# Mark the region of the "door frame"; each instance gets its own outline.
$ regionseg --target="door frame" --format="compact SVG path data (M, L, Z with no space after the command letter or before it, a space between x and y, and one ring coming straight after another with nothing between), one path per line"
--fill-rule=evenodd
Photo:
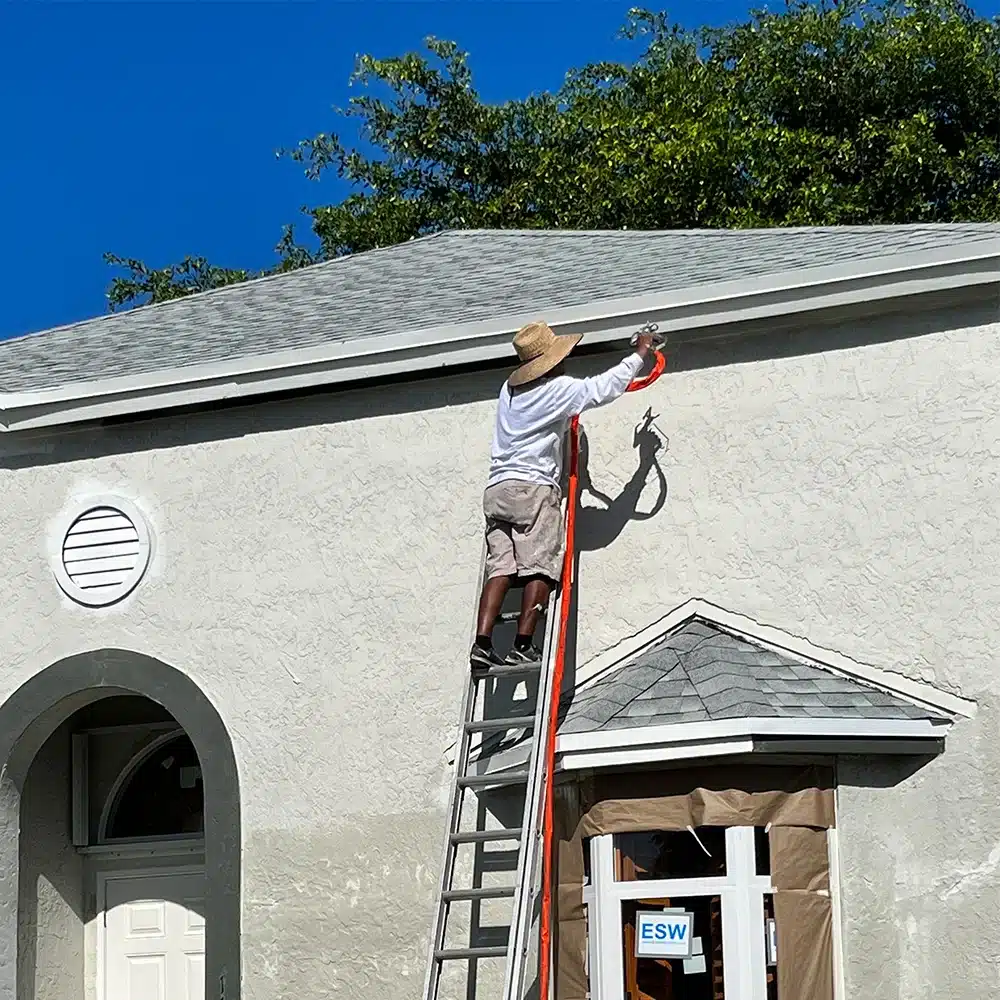
M615 880L613 835L594 836L590 841L592 884L584 894L588 906L589 971L592 999L597 1000L622 1000L624 995L621 917L621 905L624 900L645 897L721 896L723 933L724 967L726 995L734 1000L765 1000L765 975L763 907L756 902L774 891L770 877L754 875L754 827L731 827L726 829L727 856L733 863L725 876L619 882Z
M118 879L130 879L192 875L207 877L206 865L165 866L136 869L126 868L105 868L95 872L96 884L96 918L97 928L96 941L95 994L96 1000L106 1000L105 981L107 960L106 955L107 938L106 927L107 901L107 888L109 882Z

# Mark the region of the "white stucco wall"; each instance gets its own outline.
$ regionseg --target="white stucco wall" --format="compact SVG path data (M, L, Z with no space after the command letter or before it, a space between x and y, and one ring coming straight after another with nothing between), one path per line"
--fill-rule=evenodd
M192 674L230 727L240 769L244 817L245 995L252 998L362 996L417 1000L421 985L449 774L445 754L456 724L480 559L480 503L498 376L494 373L105 430L38 465L21 458L0 472L0 530L8 541L2 595L0 695L63 655L104 646L134 648ZM996 404L1000 324L984 325L981 310L932 323L905 317L879 323L871 345L802 354L818 345L844 343L844 331L803 329L777 346L678 349L679 371L585 419L594 487L613 497L634 472L633 429L650 406L669 445L659 456L669 494L657 517L616 526L591 514L587 531L608 544L581 554L579 664L695 595L869 663L978 700L981 714L956 726L945 757L903 781L862 763L843 767L840 812L848 986L850 1000L978 1000L1000 989L1000 913L988 903L1000 891L1000 760L993 624L1000 601L1000 519L995 512L1000 430ZM98 613L73 606L54 584L48 554L61 511L86 493L123 493L147 513L157 540L150 576L124 604ZM384 930L390 913L412 920L397 933ZM656 489L652 476L639 507L646 510Z

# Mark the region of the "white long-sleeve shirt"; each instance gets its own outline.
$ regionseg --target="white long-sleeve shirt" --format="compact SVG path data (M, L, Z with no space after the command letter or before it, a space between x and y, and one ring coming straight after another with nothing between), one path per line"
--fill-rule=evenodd
M607 404L621 396L643 367L643 358L633 353L611 369L593 377L580 379L562 375L512 393L506 382L500 393L492 449L488 487L508 479L559 487L561 480L563 443L569 419L589 409Z

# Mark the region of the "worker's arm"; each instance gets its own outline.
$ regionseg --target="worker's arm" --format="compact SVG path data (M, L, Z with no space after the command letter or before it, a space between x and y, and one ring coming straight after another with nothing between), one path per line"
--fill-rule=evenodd
M635 352L621 361L618 365L594 377L572 380L568 396L565 416L579 415L589 409L607 404L623 395L630 384L640 372L651 350L652 338L644 334L637 343Z

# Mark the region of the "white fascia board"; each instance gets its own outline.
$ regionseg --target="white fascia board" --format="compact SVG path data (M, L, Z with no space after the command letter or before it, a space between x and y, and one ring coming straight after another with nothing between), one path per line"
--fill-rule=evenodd
M651 726L558 735L556 745L557 767L563 771L752 753L755 748L755 739L762 737L823 741L840 740L942 740L951 728L951 724L925 720L751 717L724 720ZM504 753L485 758L476 763L475 773L499 775L524 764L529 754L529 745L525 743Z
M585 691L616 668L656 643L666 634L693 617L700 617L752 642L889 694L897 696L916 705L952 716L975 717L978 705L975 701L941 690L898 673L861 663L844 654L815 645L804 638L728 610L701 598L692 598L629 638L593 658L578 668L576 691Z
M0 430L8 431L55 426L100 418L251 396L494 361L510 357L510 334L535 317L517 314L470 324L451 325L362 340L356 339L320 346L31 392L0 394ZM770 276L672 292L598 302L549 312L546 319L558 333L583 332L591 345L626 339L641 322L657 322L662 333L670 333L921 294L926 292L1000 282L1000 248L994 240L971 244L818 268L804 268Z
M836 739L851 741L869 738L897 740L927 740L944 738L950 725L932 723L928 720L883 720L747 718L700 723L692 723L565 735L559 737L557 743L558 768L566 771L705 758L754 753L756 736L787 737L821 741Z
M631 746L614 749L579 750L561 753L557 763L557 771L572 771L629 766L653 763L664 763L680 760L700 760L714 757L750 754L754 752L754 741L750 739L689 742L668 745L658 744Z
M556 748L557 770L568 771L748 754L755 752L755 740L761 737L787 738L818 742L880 740L939 740L946 737L950 724L921 720L904 720L800 718L781 718L765 717L678 724L558 735ZM527 744L518 750L481 761L475 772L479 774L496 774L499 780L505 772L523 763L527 756Z
M559 735L556 751L564 755L583 751L614 750L640 746L690 744L742 739L747 740L760 736L829 739L897 738L904 739L939 739L945 736L951 725L924 719L904 720L880 719L793 718L762 717L675 724Z

